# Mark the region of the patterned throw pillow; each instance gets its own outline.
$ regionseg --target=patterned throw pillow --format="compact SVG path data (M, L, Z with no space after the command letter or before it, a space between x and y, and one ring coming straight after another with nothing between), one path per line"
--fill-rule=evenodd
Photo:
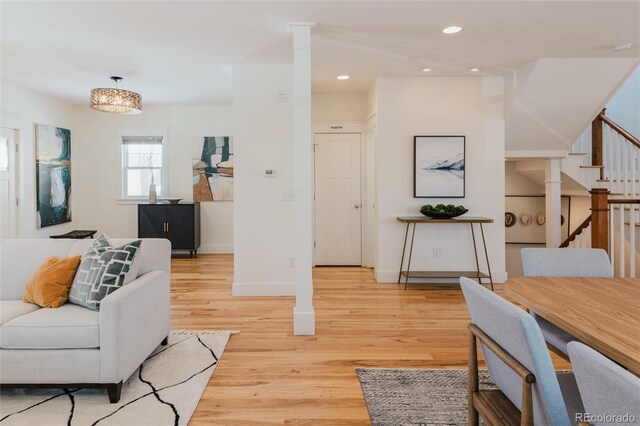
M82 258L69 294L69 302L95 310L99 310L101 300L109 294L135 279L140 268L140 261L135 261L141 245L141 240L135 240L120 247L114 248L106 235L102 234L99 238L94 241Z

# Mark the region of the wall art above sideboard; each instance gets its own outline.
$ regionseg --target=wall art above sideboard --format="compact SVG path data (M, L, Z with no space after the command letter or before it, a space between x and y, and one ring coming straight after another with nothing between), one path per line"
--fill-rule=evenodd
M201 137L194 145L192 164L193 192L193 200L197 202L206 201L232 201L234 194L234 164L233 160L234 154L232 137L226 136L217 136L213 137Z

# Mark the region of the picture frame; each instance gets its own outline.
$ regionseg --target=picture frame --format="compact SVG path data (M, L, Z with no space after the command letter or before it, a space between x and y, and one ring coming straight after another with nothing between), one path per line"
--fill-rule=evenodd
M234 151L233 136L205 136L194 140L192 158L193 200L197 202L218 201L234 201Z
M546 230L545 195L505 195L505 242L508 244L546 244ZM571 231L571 223L570 219L571 211L571 196L561 196L562 234L562 239L568 238Z
M72 222L72 214L71 193L72 189L71 174L71 130L51 125L35 124L35 150L36 214L37 228L40 229L65 223Z
M466 137L461 135L433 136L429 135L425 136L414 136L413 179L414 198L465 198L465 163Z

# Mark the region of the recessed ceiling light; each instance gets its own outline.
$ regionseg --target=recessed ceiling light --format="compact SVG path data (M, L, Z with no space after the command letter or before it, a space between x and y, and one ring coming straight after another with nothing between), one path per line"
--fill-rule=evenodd
M462 29L462 27L458 26L449 26L451 27L444 28L442 31L443 33L448 34L454 34L460 32Z
M351 77L347 75L340 75L336 77L338 78L336 79L341 80L347 80Z
M430 72L431 70L431 68L429 67L426 67L422 68L422 71L425 72Z
M481 69L477 67L473 67L469 69L471 70L469 71L473 72L477 72Z

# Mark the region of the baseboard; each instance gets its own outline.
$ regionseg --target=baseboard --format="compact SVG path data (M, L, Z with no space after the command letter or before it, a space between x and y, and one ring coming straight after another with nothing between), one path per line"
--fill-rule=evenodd
M232 296L295 296L296 291L295 287L295 283L240 283L234 282L232 288Z
M210 245L203 245L198 249L198 253L209 254L233 254L235 248L231 245L208 244Z
M294 335L315 335L315 312L312 307L310 311L301 311L294 307Z
M380 271L376 269L375 272L375 278L377 283L398 283L398 271ZM415 283L427 283L431 282L446 283L456 283L460 281L457 279L411 279L410 282ZM494 283L502 283L506 281L508 277L507 272L503 271L492 272L493 278ZM487 283L489 279L483 279L483 283Z

